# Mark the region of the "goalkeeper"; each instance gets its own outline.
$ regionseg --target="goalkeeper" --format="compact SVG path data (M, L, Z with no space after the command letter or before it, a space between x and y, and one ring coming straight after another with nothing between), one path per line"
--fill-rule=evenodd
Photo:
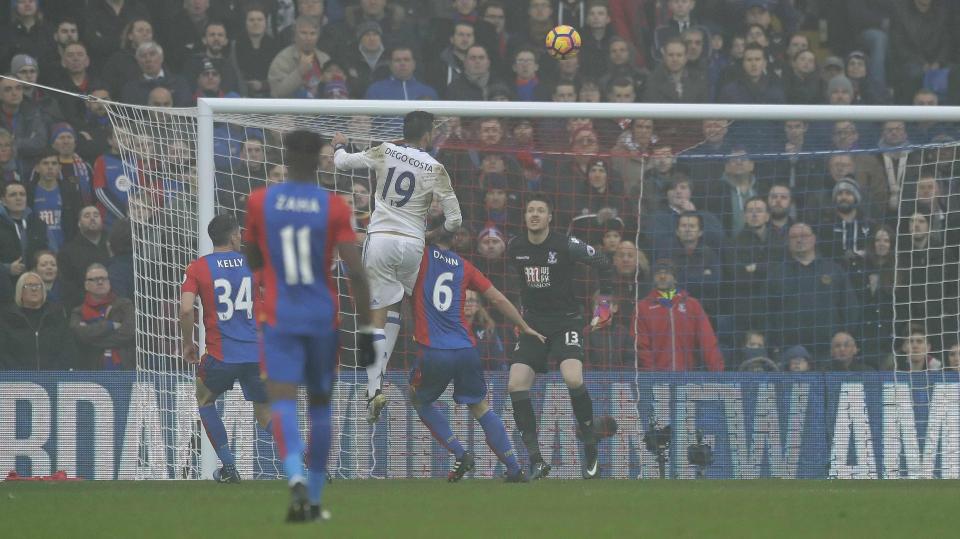
M599 477L597 443L599 438L612 435L616 427L611 418L603 418L603 429L594 424L592 400L583 379L583 346L582 331L584 324L581 308L573 294L573 274L576 263L585 263L599 269L601 283L611 283L612 269L603 255L575 238L551 232L552 209L549 201L541 195L533 195L526 201L525 216L526 234L522 234L510 242L507 254L508 260L517 270L522 284L521 301L526 317L533 329L546 336L546 343L526 334L521 334L514 350L508 384L515 420L530 458L530 480L539 479L549 475L551 465L545 462L540 452L535 414L529 393L537 373L546 373L551 360L559 361L560 372L568 387L572 406L578 424L577 433L584 445L584 461L583 478L590 479ZM592 322L595 327L608 323L611 316L608 299L602 299Z

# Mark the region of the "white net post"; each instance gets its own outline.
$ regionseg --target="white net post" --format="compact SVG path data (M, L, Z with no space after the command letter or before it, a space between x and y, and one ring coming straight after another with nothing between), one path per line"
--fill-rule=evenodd
M197 223L198 257L213 252L212 240L206 232L206 227L216 215L214 145L213 113L208 104L202 101L197 106L197 209L198 219ZM212 479L218 460L216 453L201 422L200 429L203 431L200 436L201 443L200 460L200 479ZM204 324L199 323L198 342L203 344L205 336ZM198 320L203 320L203 308L200 304Z

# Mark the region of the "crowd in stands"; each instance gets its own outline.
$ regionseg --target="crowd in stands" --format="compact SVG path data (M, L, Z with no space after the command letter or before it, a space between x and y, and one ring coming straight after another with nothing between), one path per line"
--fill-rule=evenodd
M135 105L190 107L201 97L655 103L960 105L960 39L950 29L960 26L960 4L943 0L128 0L13 0L0 8L0 65L9 78L0 79L0 273L0 365L0 369L72 369L133 368L135 330L144 313L134 313L130 207L145 164L124 162L103 104L23 82ZM521 233L524 195L541 191L552 197L554 230L575 235L606 253L617 274L612 297L598 295L596 277L585 269L581 277L584 311L608 304L613 321L587 333L588 363L595 367L633 367L651 370L843 371L960 368L958 308L960 263L956 160L951 143L960 136L956 125L936 122L763 122L554 119L490 119L445 118L434 151L450 172L466 218L455 247L515 299L518 289L503 255L511 238ZM264 131L245 130L216 151L218 205L242 215L250 189L284 178L285 171ZM471 294L466 309L488 368L505 369L514 336ZM369 177L343 176L332 169L332 146L321 151L320 182L344 195L362 218L376 203ZM578 27L584 43L578 56L557 61L544 52L546 31L561 23ZM189 151L168 157L172 166L191 171ZM165 257L146 248L141 258L162 261Z

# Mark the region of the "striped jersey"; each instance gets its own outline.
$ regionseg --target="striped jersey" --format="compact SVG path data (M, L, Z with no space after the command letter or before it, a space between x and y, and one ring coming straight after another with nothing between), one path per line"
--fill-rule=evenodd
M466 290L472 290L482 294L492 286L491 282L469 262L451 250L442 249L434 245L429 245L425 250L413 296L415 320L415 339L420 345L441 349L458 349L475 347L476 341L464 313Z

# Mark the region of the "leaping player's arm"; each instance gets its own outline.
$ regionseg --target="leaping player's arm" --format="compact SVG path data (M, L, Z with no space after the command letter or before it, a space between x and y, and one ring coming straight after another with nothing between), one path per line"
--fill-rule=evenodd
M194 338L195 321L195 303L199 286L199 282L192 270L195 267L191 264L187 269L184 281L182 286L179 313L179 320L183 345L183 352L184 360L189 363L194 364L199 363L199 353L198 346Z
M341 170L350 170L360 168L375 168L378 161L382 160L383 156L383 146L379 145L368 149L362 152L352 153L347 152L345 148L348 141L346 136L338 132L333 136L331 143L335 146L334 161L335 168Z
M472 264L464 260L465 265L464 272L464 279L468 289L481 293L488 302L524 333L538 338L541 342L545 342L545 337L529 326L514 305Z

